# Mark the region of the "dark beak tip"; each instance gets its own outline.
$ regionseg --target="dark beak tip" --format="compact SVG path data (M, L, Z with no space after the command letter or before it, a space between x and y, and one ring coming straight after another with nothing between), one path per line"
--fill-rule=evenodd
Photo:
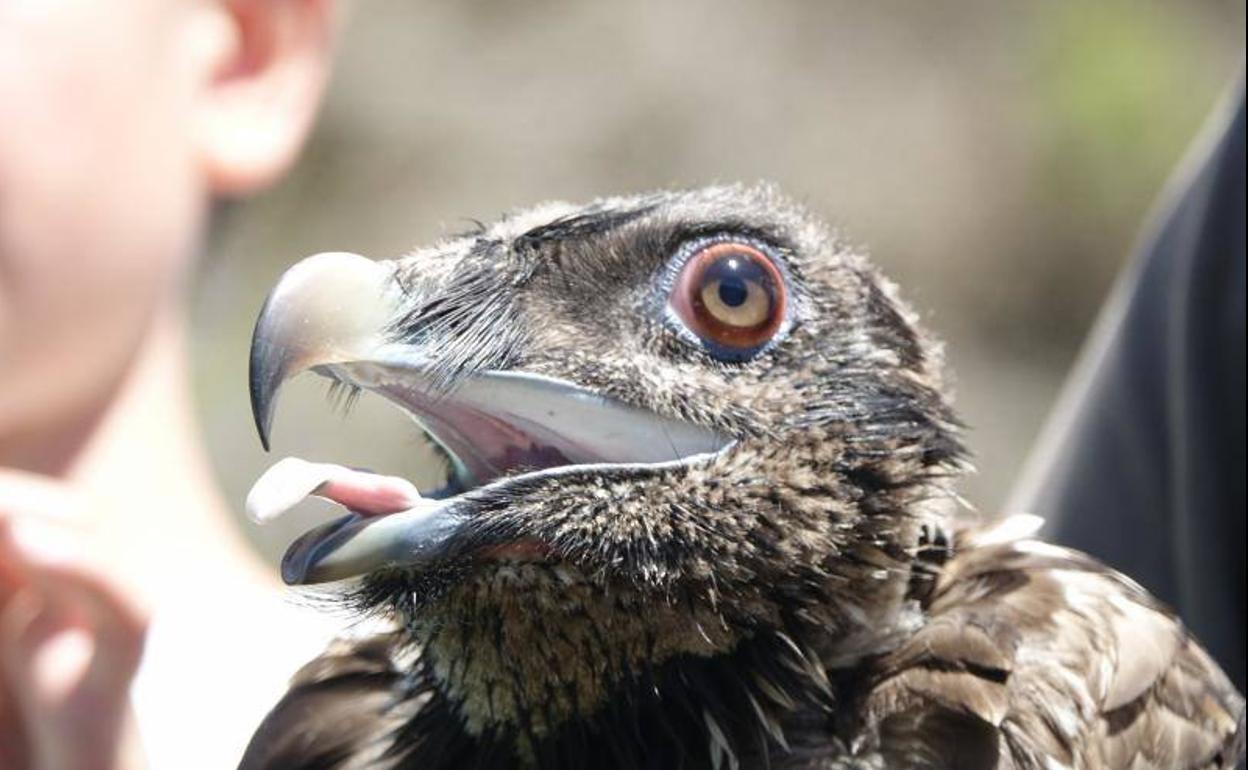
M274 356L274 352L264 338L260 327L265 314L262 310L252 342L249 363L249 390L250 402L254 423L263 449L267 452L272 448L270 440L276 394L283 380L285 366L281 356Z
M257 377L251 377L250 398L253 419L261 445L266 452L271 450L270 437L273 413L272 404L273 390L268 388L263 384L257 384Z

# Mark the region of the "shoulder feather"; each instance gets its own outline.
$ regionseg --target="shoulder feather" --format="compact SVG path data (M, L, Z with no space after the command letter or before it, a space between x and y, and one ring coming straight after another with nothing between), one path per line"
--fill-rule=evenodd
M401 723L394 713L401 676L394 663L396 641L389 634L363 640L337 641L322 655L305 665L292 679L290 689L266 717L251 740L240 764L240 770L344 770L357 767L379 767L392 733Z
M928 621L911 639L881 660L865 709L869 724L882 731L906 714L933 710L975 719L994 729L985 738L1000 753L993 761L1016 768L1232 768L1242 754L1244 701L1223 673L1169 611L1129 579L1081 553L1026 538L1028 526L1009 524L986 531L961 533L956 540L955 556L945 567L927 601ZM908 740L919 745L931 737L915 733Z

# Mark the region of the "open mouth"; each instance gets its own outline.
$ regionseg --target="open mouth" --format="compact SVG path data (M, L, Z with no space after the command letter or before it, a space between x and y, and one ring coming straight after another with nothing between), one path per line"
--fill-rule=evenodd
M289 458L276 464L256 483L248 497L248 512L259 521L274 518L312 493L347 507L348 515L308 531L289 546L282 563L282 577L289 584L319 583L349 578L388 568L419 569L484 552L513 557L542 554L542 544L509 539L498 531L486 534L476 524L473 502L483 494L515 488L561 474L622 473L692 462L725 448L731 441L711 430L622 403L563 380L515 371L486 371L470 374L449 390L437 387L427 352L389 341L386 330L400 302L390 271L381 264L348 253L312 256L290 269L270 295L256 324L251 353L251 398L257 424L266 447L277 392L284 380L309 369L348 385L378 393L409 413L452 460L448 487L424 497L406 480Z

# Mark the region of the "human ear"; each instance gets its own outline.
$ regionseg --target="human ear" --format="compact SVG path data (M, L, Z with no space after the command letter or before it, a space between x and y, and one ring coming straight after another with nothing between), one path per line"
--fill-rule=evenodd
M196 150L207 188L216 195L242 195L264 188L278 179L292 166L311 128L329 73L337 16L334 0L213 0L202 7L196 45L204 53L196 96L195 133Z

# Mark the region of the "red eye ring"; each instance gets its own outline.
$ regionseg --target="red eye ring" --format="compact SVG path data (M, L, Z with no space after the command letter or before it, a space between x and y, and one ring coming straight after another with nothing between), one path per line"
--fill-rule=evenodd
M770 341L779 330L785 317L787 298L784 280L774 262L758 248L743 242L725 241L706 245L689 258L682 268L669 297L669 306L690 331L714 349L721 349L730 354L751 353Z

